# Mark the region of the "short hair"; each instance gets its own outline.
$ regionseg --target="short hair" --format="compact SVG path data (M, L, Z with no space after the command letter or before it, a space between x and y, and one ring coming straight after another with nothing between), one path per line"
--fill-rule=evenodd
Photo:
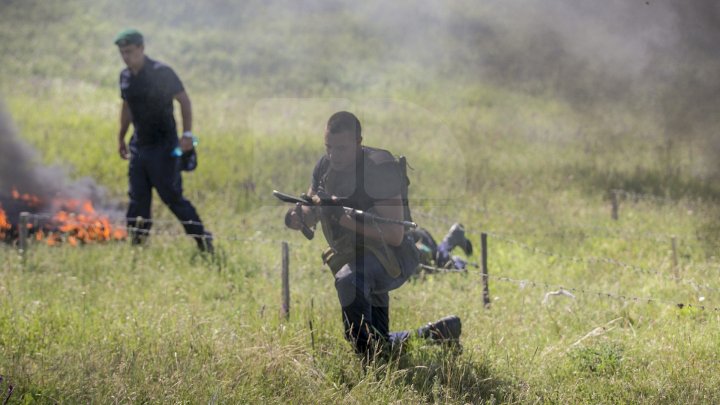
M344 132L349 132L355 134L356 140L360 140L362 136L362 131L359 119L352 113L345 111L341 111L333 114L329 119L327 124L326 131L329 134L336 134Z

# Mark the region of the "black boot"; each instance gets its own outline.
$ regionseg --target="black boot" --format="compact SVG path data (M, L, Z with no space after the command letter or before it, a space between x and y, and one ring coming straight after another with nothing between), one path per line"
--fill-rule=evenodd
M438 343L453 342L459 342L462 326L460 318L456 316L452 315L442 318L436 322L432 322L418 329L418 335L422 338L426 338Z
M201 252L210 254L210 255L214 254L213 235L209 232L204 232L203 236L196 236L195 238L198 248Z
M466 255L472 255L473 251L473 247L470 241L466 238L465 234L465 230L463 225L459 223L454 223L451 227L441 243L446 245L448 253L456 246L461 248Z

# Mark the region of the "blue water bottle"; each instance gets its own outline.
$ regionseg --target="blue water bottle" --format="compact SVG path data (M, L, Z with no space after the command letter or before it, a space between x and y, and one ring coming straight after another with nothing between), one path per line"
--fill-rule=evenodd
M183 133L183 137L191 137L192 139L193 148L197 146L199 142L199 139L189 131L187 131ZM180 146L176 146L173 150L172 152L172 156L175 157L179 157L183 156L183 152Z

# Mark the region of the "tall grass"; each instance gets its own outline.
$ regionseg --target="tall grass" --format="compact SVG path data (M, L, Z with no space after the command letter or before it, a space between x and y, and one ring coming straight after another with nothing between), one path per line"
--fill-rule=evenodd
M183 79L193 101L196 132L201 136L198 171L183 176L186 193L216 236L218 255L212 260L197 255L168 210L155 198L153 209L159 223L148 247L134 248L124 243L80 247L32 245L25 258L9 245L0 248L0 393L14 385L11 403L146 402L301 403L715 403L719 401L717 243L716 187L699 177L697 155L686 145L667 151L654 121L608 107L606 119L594 118L547 94L515 92L477 79L470 73L444 75L422 57L391 58L398 49L364 27L363 21L340 6L325 8L308 1L303 28L287 4L232 6L218 0L201 7L187 3L117 3L74 0L61 5L38 2L0 4L0 50L5 56L0 89L23 138L40 152L42 163L63 165L71 178L89 176L108 189L108 201L125 202L127 167L115 152L119 102L116 79L121 64L110 42L121 26L136 25L149 35L148 53L172 64ZM474 267L464 274L422 274L392 294L392 328L411 329L453 312L463 319L462 352L412 341L404 355L363 366L343 339L340 315L330 273L321 264L322 237L309 242L283 228L284 209L270 197L270 190L305 191L314 162L323 153L322 128L329 114L341 108L357 112L364 123L365 143L408 156L411 167L411 196L416 220L440 239L454 220L463 222L478 249L480 232L489 231L490 309L482 308L482 279ZM280 317L280 240L291 242L291 313L288 321ZM609 190L617 188L656 197L621 199L619 221L610 219ZM547 296L561 287L573 290L575 297ZM673 265L672 237L676 238L678 266ZM483 11L470 8L468 19Z

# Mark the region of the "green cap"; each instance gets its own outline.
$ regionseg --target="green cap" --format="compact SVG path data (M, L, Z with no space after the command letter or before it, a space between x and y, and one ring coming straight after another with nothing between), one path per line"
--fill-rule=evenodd
M120 32L116 37L114 42L117 46L121 47L129 45L143 45L144 41L142 33L136 29L132 28L128 28Z

